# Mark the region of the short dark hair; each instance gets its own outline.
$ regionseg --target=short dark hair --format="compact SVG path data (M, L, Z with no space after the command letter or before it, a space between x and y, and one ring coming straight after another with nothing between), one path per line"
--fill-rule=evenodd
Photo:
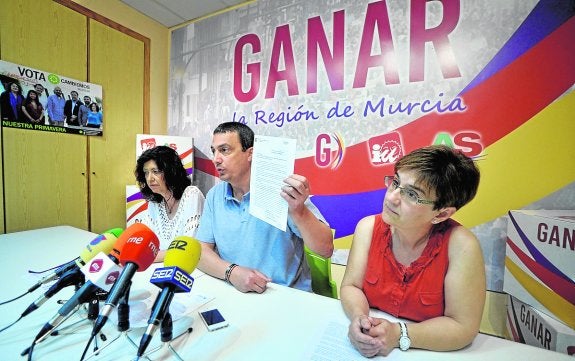
M254 133L252 129L248 126L242 123L236 122L225 122L218 125L213 132L213 134L225 133L234 132L238 134L242 147L242 151L246 152L245 151L253 146L254 142Z
M417 173L416 184L422 185L436 192L436 200L434 203L434 209L439 209L445 207L453 207L459 209L472 200L476 194L480 179L480 173L474 161L460 151L444 145L433 145L415 150L400 159L395 165L395 172L402 170L414 171Z
M143 168L145 163L151 160L155 161L159 171L163 172L164 178L166 185L176 199L181 199L183 193L186 188L191 185L191 181L187 173L177 152L169 146L157 146L143 152L137 160L135 172L136 180L143 196L148 201L160 202L164 199L160 194L153 193L147 184Z

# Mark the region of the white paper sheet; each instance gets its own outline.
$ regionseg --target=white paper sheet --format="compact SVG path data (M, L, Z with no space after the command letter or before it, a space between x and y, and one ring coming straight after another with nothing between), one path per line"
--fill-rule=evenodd
M282 181L293 173L294 169L296 146L296 139L291 139L256 135L254 141L254 149L252 158L250 188L250 214L260 219L281 230L285 231L287 226L288 204L280 195L281 187L286 184Z
M368 359L360 354L353 346L349 340L347 334L348 330L348 326L337 322L326 320L322 327L319 327L315 336L311 338L311 342L307 347L301 359L315 361L363 361Z

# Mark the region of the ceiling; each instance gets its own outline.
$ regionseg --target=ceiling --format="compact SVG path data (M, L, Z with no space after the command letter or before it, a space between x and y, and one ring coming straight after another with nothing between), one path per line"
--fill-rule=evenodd
M120 0L120 1L169 28L182 24L187 22L239 4L247 2L247 0Z

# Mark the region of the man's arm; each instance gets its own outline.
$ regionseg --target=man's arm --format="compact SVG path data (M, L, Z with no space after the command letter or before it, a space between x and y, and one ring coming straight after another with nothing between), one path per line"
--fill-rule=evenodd
M241 292L255 292L260 293L264 292L267 287L267 283L272 281L270 278L258 271L253 269L247 268L238 265L231 267L232 263L222 260L215 251L215 245L212 243L200 242L202 250L200 261L197 267L204 272L216 278L224 279L229 268L228 282Z
M305 244L310 249L314 252L326 258L331 257L334 249L333 242L333 235L329 226L320 221L307 207L305 203L309 196L310 192L310 188L308 180L301 175L293 174L283 181L287 184L282 187L281 195L288 203L288 211L294 222L300 231Z

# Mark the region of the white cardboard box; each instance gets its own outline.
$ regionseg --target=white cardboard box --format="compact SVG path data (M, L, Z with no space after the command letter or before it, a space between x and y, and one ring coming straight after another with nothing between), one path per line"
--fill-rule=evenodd
M509 214L505 264L504 285L504 291L521 301L567 325L572 330L575 326L575 210L511 210Z
M571 355L575 355L575 331L562 323L524 303L509 294L507 300L506 337L511 340L554 351Z

